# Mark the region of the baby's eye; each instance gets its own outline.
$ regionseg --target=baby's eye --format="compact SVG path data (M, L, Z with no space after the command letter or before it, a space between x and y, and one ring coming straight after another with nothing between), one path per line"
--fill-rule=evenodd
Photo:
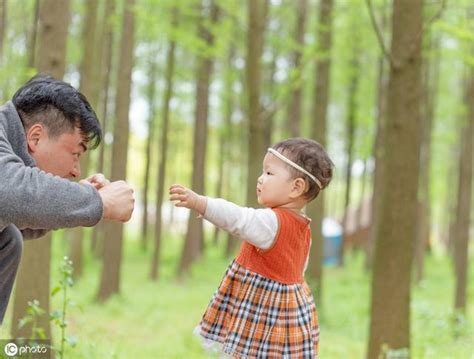
M268 171L266 171L267 176L268 175L272 175L272 173Z

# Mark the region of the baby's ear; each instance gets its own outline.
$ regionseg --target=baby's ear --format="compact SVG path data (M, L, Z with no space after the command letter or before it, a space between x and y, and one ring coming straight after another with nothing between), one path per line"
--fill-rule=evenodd
M306 192L306 182L303 178L299 177L300 178L297 178L293 181L293 185L291 193L291 197L294 198L300 197L302 195Z

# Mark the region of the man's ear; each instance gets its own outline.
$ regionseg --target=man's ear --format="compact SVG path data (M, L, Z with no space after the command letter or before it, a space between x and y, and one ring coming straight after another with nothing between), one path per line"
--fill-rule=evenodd
M292 191L291 189L290 197L295 198L297 198L304 194L306 191L306 183L301 177L297 178L293 181Z
M38 123L31 126L26 133L26 138L28 147L28 151L31 153L35 153L38 147L39 142L47 136L47 133L43 125Z

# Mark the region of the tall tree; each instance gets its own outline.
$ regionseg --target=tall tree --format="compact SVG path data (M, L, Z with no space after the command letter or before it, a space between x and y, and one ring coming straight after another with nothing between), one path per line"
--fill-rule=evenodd
M331 51L332 45L332 18L333 0L322 0L319 9L317 34L318 48L317 57L315 63L315 83L313 95L313 107L312 111L314 118L312 122L312 130L311 134L312 138L318 141L322 146L326 147L327 143L326 139L327 135L327 112L329 100L330 86ZM311 219L312 243L310 251L310 258L308 266L308 275L315 283L316 288L315 293L316 302L321 305L322 282L323 280L322 273L324 244L322 233L322 223L325 211L325 198L324 191L321 191L316 200L312 202L308 205L308 214Z
M28 47L28 67L34 67L36 55L36 46L38 31L37 31L39 19L40 0L35 0L33 19L31 26L29 30Z
M168 143L170 116L170 106L174 91L175 59L176 41L174 37L175 35L174 31L178 25L178 9L173 6L172 13L172 23L169 46L167 53L165 80L165 89L163 105L161 135L159 147L158 174L157 173L158 183L156 194L155 229L154 240L154 248L150 275L153 280L157 279L159 274L160 262L162 231L162 218L163 196L165 189L166 168L168 157Z
M227 62L224 71L224 88L222 100L223 106L223 114L224 120L219 129L218 172L218 178L216 191L216 195L218 198L222 197L224 190L224 185L226 170L225 172L226 162L230 161L230 147L232 143L232 117L234 110L233 87L234 83L233 68L233 63L235 56L235 45L231 43L228 53ZM217 244L220 230L216 226L214 233L214 243Z
M3 61L3 55L5 39L6 35L7 25L7 0L1 0L0 3L0 63L4 62Z
M198 62L197 71L195 121L193 147L192 189L200 193L204 193L205 157L207 145L207 126L209 107L209 89L213 65L212 51L207 51L207 54L200 54ZM179 273L184 275L189 269L191 264L195 260L202 254L204 242L204 236L202 224L202 219L190 214L188 222L187 232L180 262ZM199 31L208 49L211 49L214 41L214 36L209 27L207 27L201 19ZM208 11L212 23L216 23L218 18L219 8L214 0L210 3Z
M296 15L295 48L293 52L293 69L295 74L294 81L291 97L291 99L288 116L288 124L289 132L293 138L300 135L301 130L302 112L303 89L302 80L302 58L303 52L306 20L307 8L307 0L298 0L296 3L297 17Z
M129 137L129 114L131 91L131 84L133 64L134 42L134 11L133 13L134 0L125 0L122 25L122 39L119 64L117 78L117 90L115 102L115 111L116 121L114 131L114 138L112 150L112 161L111 180L126 179L127 169L128 141ZM119 292L120 282L120 270L122 258L123 224L115 222L108 222L105 227L105 233L103 267L98 295L98 300L105 300L114 294Z
M454 258L456 279L455 300L454 306L456 310L465 313L466 311L467 293L466 289L467 285L468 269L468 253L470 222L472 190L473 154L474 122L474 68L471 63L469 78L465 93L464 100L467 110L467 117L461 127L461 148L459 162L459 179L456 212L454 244Z
M13 337L31 337L32 325L27 325L21 328L18 327L19 320L26 315L29 301L38 300L45 313L38 318L37 327L44 330L46 337L51 338L49 320L50 270L51 252L51 233L45 237L38 240L25 242L24 252L17 279L16 291L14 303L12 330ZM39 44L36 68L41 72L50 74L57 79L63 79L65 67L66 44L69 22L69 0L43 0L41 4L39 15L39 33L38 38Z
M150 174L152 146L154 140L155 132L156 103L155 99L157 76L157 67L158 67L156 59L157 55L156 51L151 50L148 61L149 69L149 79L147 89L147 99L149 111L147 124L148 134L146 142L145 157L145 170L143 182L144 183L143 192L143 206L142 229L141 237L142 247L146 252L148 245L148 197L150 178ZM150 48L154 45L150 44Z
M352 38L352 56L350 66L350 80L349 87L347 111L346 134L347 138L346 147L347 159L346 166L345 181L344 214L343 218L344 238L347 227L347 215L351 201L352 179L352 169L354 158L354 148L356 124L357 104L356 99L360 73L360 63L358 58L360 51L358 45L358 41L357 36ZM340 265L344 265L344 258L345 242L343 237L343 242L340 248Z
M102 54L98 57L101 59L99 81L100 84L99 89L101 125L104 136L108 132L109 102L109 98L112 63L114 36L114 30L112 20L115 13L115 0L106 0L103 15L101 39L98 43L98 47ZM103 235L104 223L101 222L93 228L91 248L96 255L102 252L103 245ZM105 165L105 161L107 144L105 142L99 149L98 167L96 172L108 174L108 169Z
M381 201L378 226L376 230L376 239L371 301L371 314L368 358L378 358L384 344L393 349L410 348L410 284L411 270L416 234L416 224L420 142L419 133L420 105L422 15L422 0L403 0L393 2L391 51L387 55L390 65L390 71L387 98L387 107L386 137L384 147L384 177L381 186Z
M80 66L80 90L87 98L93 109L97 109L98 99L97 63L99 63L97 56L96 35L98 2L95 0L88 0L86 3L86 13L84 18L82 34L83 50L82 58ZM71 239L70 257L73 264L73 274L76 278L82 276L83 246L84 229L81 227L70 229ZM80 162L82 177L87 176L89 171L90 155L87 151L81 158Z
M388 84L388 80L387 67L385 61L384 54L380 54L378 59L377 72L376 108L375 116L376 120L375 138L372 149L372 155L374 159L374 169L372 179L371 218L371 226L366 247L365 270L371 270L373 263L373 255L376 235L375 230L379 225L375 222L380 218L374 214L379 212L381 196L379 194L383 176L383 168L382 163L384 158L383 147L385 140L386 95ZM383 34L387 27L386 2L384 1L381 10L382 14L381 19L381 26L380 30Z
M439 51L438 53L439 42L438 38L433 39L432 30L428 30L426 34L427 52L422 64L423 74L422 89L423 87L422 98L423 104L422 108L421 125L420 167L418 202L418 223L417 238L415 250L415 278L417 284L423 279L424 267L424 257L429 241L430 234L431 212L430 187L430 168L432 147L431 142L435 105L436 101L435 97L438 91L439 67Z
M249 207L257 207L258 205L255 193L256 181L261 171L261 157L267 150L265 138L266 122L266 116L262 116L261 107L261 61L268 8L268 0L248 0L248 17L249 21L247 35L246 81L248 98L248 123L249 127L248 148L248 158L247 191L246 202ZM252 154L261 154L259 156Z

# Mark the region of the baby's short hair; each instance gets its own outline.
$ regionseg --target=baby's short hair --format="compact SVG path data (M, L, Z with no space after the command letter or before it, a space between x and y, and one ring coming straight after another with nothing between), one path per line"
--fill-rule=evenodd
M320 189L317 183L308 176L294 167L287 165L290 172L294 178L303 178L307 185L307 190L305 194L305 198L311 201L317 197L320 191L328 186L332 178L334 164L321 144L313 140L302 138L290 138L275 144L272 148L280 153L303 168L314 176L320 181L322 188Z

